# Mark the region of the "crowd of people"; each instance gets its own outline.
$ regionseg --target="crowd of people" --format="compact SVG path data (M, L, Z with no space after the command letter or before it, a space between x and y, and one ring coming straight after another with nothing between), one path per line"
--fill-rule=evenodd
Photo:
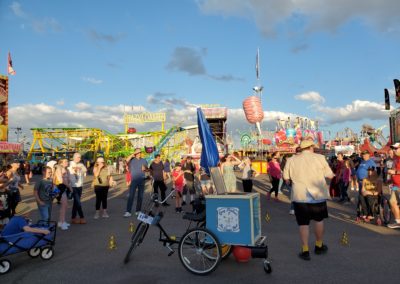
M309 140L303 140L292 156L282 155L277 151L268 156L268 173L271 186L266 183L261 185L267 191L267 200L279 201L279 193L286 188L289 192L291 203L289 213L296 216L302 247L300 258L310 260L308 241L310 221L314 221L314 229L316 241L314 250L316 254L325 254L328 248L323 242L324 219L328 217L327 200L331 199L340 203L352 202L356 205L358 217L366 222L377 218L375 210L376 204L383 194L383 185L390 185L391 192L389 201L394 215L394 223L387 226L391 228L400 228L400 219L398 206L400 182L400 143L395 143L387 153L381 154L375 153L372 157L368 151L346 156L340 152L328 160L322 155L314 153L314 142ZM200 195L217 194L209 173L200 167L198 161L194 162L191 156L187 156L178 162L166 160L162 161L158 154L150 164L143 158L141 149L136 148L131 155L119 161L117 173L126 175L126 184L129 188L126 207L123 217L131 217L136 198L135 214L139 213L142 209L146 181L151 181L154 193L164 200L168 190L175 189L174 200L176 214L185 211L184 206L193 203L196 197ZM59 203L58 226L63 230L68 230L70 225L67 221L68 200L72 198L71 224L87 224L82 207L81 200L85 180L88 170L81 161L81 154L75 153L70 161L65 158L49 161L43 169L42 178L34 184L34 194L41 220L51 220L54 200ZM21 200L22 181L28 171L20 172L21 162L14 161L0 172L0 225L6 225L14 215L18 204ZM258 174L254 169L250 158L244 157L241 161L236 154L223 156L218 166L226 187L227 193L236 193L237 189L237 175L242 179L243 192L252 192L253 180ZM107 203L109 189L118 186L113 177L113 172L102 157L98 157L93 167L93 179L91 185L95 195L95 210L94 219L108 218ZM170 206L169 202L164 202L162 206Z

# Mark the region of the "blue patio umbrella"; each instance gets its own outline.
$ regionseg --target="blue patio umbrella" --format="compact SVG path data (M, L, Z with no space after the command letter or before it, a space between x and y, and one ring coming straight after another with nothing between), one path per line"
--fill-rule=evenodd
M219 162L219 158L218 149L216 143L209 125L201 109L202 108L197 108L197 112L198 130L200 138L202 145L201 159L200 166L204 168L208 175L209 173L209 168L217 166Z

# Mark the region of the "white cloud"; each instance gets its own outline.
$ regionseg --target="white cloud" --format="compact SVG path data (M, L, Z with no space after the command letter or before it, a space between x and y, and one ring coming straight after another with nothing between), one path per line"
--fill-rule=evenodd
M103 81L99 79L96 79L92 77L82 77L82 80L89 83L94 84L99 84L103 83Z
M38 18L24 11L23 10L21 4L18 2L13 2L9 7L12 11L15 16L20 18L28 22L34 31L38 33L43 33L49 30L54 32L58 32L62 31L62 27L55 18L51 17ZM23 24L21 24L21 28L23 28L26 26Z
M14 14L19 17L23 17L22 18L26 16L26 13L23 11L21 6L20 3L16 2L13 2L10 6L11 9Z
M46 18L42 19L33 19L32 18L31 23L33 30L39 33L43 33L47 31L48 29L54 32L60 32L62 29L61 25L60 25L56 19L52 18Z
M323 103L325 102L325 98L321 96L318 92L311 91L309 92L303 93L295 96L296 101L297 100L308 101L316 103Z
M367 101L356 100L349 104L342 107L330 107L319 105L313 105L313 108L317 111L321 113L322 117L328 125L330 124L343 123L353 121L361 121L366 119L375 120L387 120L388 116L388 111L384 111L384 105L379 103Z
M295 19L303 24L298 25L299 32L330 31L334 31L342 25L352 20L355 20L374 27L379 30L386 32L396 31L400 26L400 19L398 15L400 4L399 0L338 0L332 1L310 0L207 0L196 0L201 11L207 14L221 14L224 16L234 16L252 19L260 30L265 36L270 36L275 34L275 30L277 26L290 20Z

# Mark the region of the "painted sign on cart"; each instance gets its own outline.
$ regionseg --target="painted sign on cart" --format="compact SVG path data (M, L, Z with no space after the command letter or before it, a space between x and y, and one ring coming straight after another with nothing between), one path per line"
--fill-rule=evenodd
M217 210L217 216L218 214L217 221L217 230L221 232L236 232L234 233L240 232L239 219L239 208L235 207L218 207Z

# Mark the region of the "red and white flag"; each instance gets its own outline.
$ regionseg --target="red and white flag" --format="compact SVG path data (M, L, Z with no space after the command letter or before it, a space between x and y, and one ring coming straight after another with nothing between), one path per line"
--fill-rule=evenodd
M9 51L8 56L8 74L11 75L15 75L16 73L14 69L13 70L11 55Z

